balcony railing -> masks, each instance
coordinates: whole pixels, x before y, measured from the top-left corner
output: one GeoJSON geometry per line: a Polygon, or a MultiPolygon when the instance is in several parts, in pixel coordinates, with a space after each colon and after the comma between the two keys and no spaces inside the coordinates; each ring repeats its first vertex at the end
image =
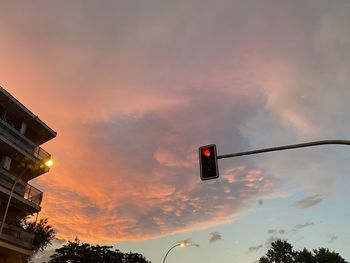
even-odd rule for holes
{"type": "Polygon", "coordinates": [[[43,192],[42,192],[33,186],[29,184],[26,184],[25,192],[24,195],[24,199],[25,199],[39,206],[40,206],[43,196],[43,192]]]}
{"type": "MultiPolygon", "coordinates": [[[[23,229],[19,227],[11,225],[5,223],[4,226],[3,231],[4,232],[0,233],[0,237],[1,239],[14,244],[19,245],[26,248],[31,250],[32,248],[32,243],[34,238],[34,234],[26,231],[23,229]]],[[[1,220],[0,223],[1,225],[1,220]]]]}
{"type": "MultiPolygon", "coordinates": [[[[43,192],[39,190],[33,186],[21,180],[19,180],[14,189],[14,193],[34,204],[38,206],[40,206],[43,196],[43,192]]],[[[5,170],[1,168],[0,169],[0,185],[6,188],[10,191],[12,189],[14,181],[12,176],[5,170]]]]}
{"type": "Polygon", "coordinates": [[[40,160],[50,159],[50,154],[43,149],[41,147],[37,146],[28,139],[16,129],[9,124],[4,120],[0,118],[0,133],[8,139],[14,144],[20,147],[26,152],[32,155],[36,158],[40,160]]]}
{"type": "Polygon", "coordinates": [[[33,153],[35,157],[41,160],[46,160],[50,159],[51,155],[46,151],[42,148],[38,146],[37,146],[34,151],[34,153],[33,153]]]}

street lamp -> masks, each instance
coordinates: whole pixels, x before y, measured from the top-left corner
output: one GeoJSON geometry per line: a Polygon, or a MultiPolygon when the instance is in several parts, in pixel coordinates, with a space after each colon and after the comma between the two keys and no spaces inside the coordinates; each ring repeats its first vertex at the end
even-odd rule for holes
{"type": "MultiPolygon", "coordinates": [[[[14,190],[17,184],[22,177],[25,173],[27,170],[28,166],[25,166],[19,176],[16,177],[11,190],[7,204],[4,214],[1,224],[0,229],[0,235],[2,235],[4,226],[7,216],[8,210],[10,205],[14,190]]],[[[45,164],[47,167],[51,167],[53,165],[53,161],[50,159],[46,161],[45,164]]]]}
{"type": "Polygon", "coordinates": [[[185,243],[183,242],[179,242],[181,243],[178,243],[171,247],[167,252],[163,260],[163,263],[165,263],[166,258],[170,251],[176,247],[179,247],[177,246],[181,247],[185,247],[185,243]]]}
{"type": "Polygon", "coordinates": [[[50,159],[46,161],[45,164],[47,167],[51,167],[53,165],[53,161],[50,159]]]}

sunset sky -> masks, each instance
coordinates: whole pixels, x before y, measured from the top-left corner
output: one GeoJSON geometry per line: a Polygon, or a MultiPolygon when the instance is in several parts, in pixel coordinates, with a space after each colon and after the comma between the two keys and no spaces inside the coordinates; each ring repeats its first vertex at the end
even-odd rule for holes
{"type": "Polygon", "coordinates": [[[55,165],[50,172],[30,182],[45,193],[40,217],[47,217],[57,230],[60,241],[78,238],[87,242],[113,245],[120,250],[141,253],[154,263],[161,262],[167,250],[179,241],[189,239],[193,246],[173,250],[167,259],[167,263],[217,262],[222,263],[253,263],[267,251],[270,242],[278,237],[289,240],[296,249],[327,247],[340,253],[346,260],[350,261],[350,190],[350,146],[324,146],[219,160],[220,176],[218,180],[203,182],[199,179],[198,146],[215,143],[220,154],[326,139],[350,139],[350,0],[292,0],[288,1],[268,0],[245,1],[225,0],[190,0],[66,1],[12,1],[0,1],[0,85],[9,92],[58,133],[58,137],[42,146],[54,157],[55,165]]]}

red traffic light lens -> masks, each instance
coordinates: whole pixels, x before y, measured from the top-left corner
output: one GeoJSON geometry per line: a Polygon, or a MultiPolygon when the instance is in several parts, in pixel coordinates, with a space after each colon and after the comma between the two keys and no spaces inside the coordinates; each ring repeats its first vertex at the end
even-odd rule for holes
{"type": "Polygon", "coordinates": [[[207,157],[210,157],[211,155],[211,153],[209,149],[207,148],[203,148],[202,150],[202,154],[207,157]]]}

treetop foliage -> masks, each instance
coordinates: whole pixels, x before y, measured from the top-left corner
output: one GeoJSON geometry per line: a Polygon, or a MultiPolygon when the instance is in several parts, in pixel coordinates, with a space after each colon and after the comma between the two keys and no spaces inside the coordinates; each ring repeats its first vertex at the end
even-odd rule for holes
{"type": "Polygon", "coordinates": [[[305,248],[299,251],[294,250],[291,244],[286,241],[282,240],[278,240],[270,244],[271,248],[267,251],[266,255],[260,258],[258,262],[261,263],[349,263],[342,258],[339,254],[326,248],[321,248],[310,251],[305,248]]]}
{"type": "Polygon", "coordinates": [[[69,243],[60,248],[55,250],[55,254],[51,255],[50,263],[89,263],[93,262],[106,263],[152,263],[146,260],[141,254],[129,252],[130,253],[123,253],[117,249],[112,251],[112,246],[91,245],[87,243],[82,243],[76,238],[74,242],[68,241],[69,243]]]}
{"type": "Polygon", "coordinates": [[[31,221],[27,218],[24,218],[19,222],[19,226],[24,229],[28,232],[34,234],[34,237],[32,245],[32,256],[31,254],[27,261],[30,262],[34,255],[35,255],[39,252],[43,252],[48,246],[52,244],[52,241],[56,239],[56,231],[53,227],[53,226],[48,223],[48,218],[44,218],[39,220],[39,222],[35,222],[31,221]]]}

